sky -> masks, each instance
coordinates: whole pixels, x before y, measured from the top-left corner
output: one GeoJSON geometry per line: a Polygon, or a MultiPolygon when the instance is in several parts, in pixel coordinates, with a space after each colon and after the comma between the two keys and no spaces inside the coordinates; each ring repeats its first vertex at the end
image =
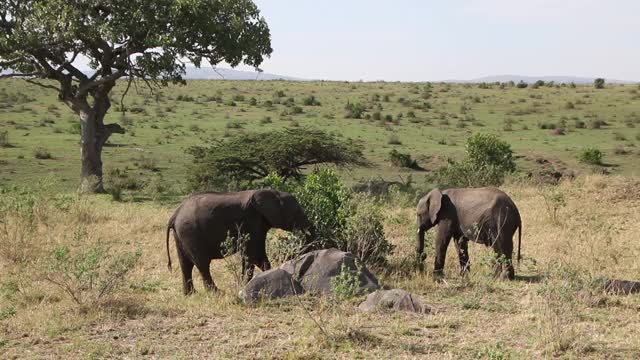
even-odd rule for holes
{"type": "Polygon", "coordinates": [[[264,72],[309,79],[344,80],[428,81],[445,80],[466,80],[490,75],[513,74],[529,76],[578,76],[640,81],[640,0],[331,0],[254,0],[270,27],[274,52],[261,66],[264,72]]]}

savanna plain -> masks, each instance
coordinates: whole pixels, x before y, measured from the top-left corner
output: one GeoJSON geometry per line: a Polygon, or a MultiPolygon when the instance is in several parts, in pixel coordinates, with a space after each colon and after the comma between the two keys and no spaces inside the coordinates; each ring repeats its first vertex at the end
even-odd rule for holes
{"type": "MultiPolygon", "coordinates": [[[[120,103],[128,83],[122,81],[112,95],[113,107],[105,121],[120,123],[128,132],[114,135],[103,152],[106,188],[113,174],[128,179],[120,194],[82,195],[76,192],[79,180],[79,119],[48,91],[16,80],[1,80],[0,87],[0,349],[3,358],[444,358],[511,359],[548,358],[636,358],[640,357],[640,296],[605,293],[601,279],[640,280],[640,87],[630,84],[607,84],[603,90],[589,85],[547,84],[522,88],[506,84],[374,83],[256,81],[192,81],[151,92],[138,83],[120,103]],[[303,296],[245,305],[239,300],[238,255],[212,262],[212,274],[221,291],[214,294],[204,292],[196,272],[196,295],[182,296],[179,270],[167,271],[164,241],[166,223],[176,206],[189,194],[185,174],[192,160],[186,148],[229,139],[244,133],[306,127],[332,131],[361,143],[371,166],[336,170],[345,188],[362,182],[396,182],[401,186],[377,197],[375,203],[381,214],[385,238],[395,246],[383,268],[371,268],[382,284],[412,292],[432,308],[429,314],[394,312],[360,312],[356,307],[365,297],[303,296]],[[493,252],[481,245],[470,244],[471,273],[461,278],[454,248],[449,249],[444,281],[438,283],[415,267],[415,206],[417,199],[435,185],[429,175],[449,160],[464,157],[466,139],[474,133],[494,134],[511,145],[518,169],[500,186],[518,205],[523,221],[522,261],[516,265],[516,281],[494,280],[490,267],[493,252]],[[412,156],[419,169],[398,168],[389,159],[391,150],[412,156]],[[598,161],[585,161],[585,150],[598,150],[598,161]]],[[[276,247],[268,247],[279,232],[271,231],[267,248],[275,267],[276,247]]],[[[426,270],[432,269],[433,247],[427,247],[426,270]]]]}

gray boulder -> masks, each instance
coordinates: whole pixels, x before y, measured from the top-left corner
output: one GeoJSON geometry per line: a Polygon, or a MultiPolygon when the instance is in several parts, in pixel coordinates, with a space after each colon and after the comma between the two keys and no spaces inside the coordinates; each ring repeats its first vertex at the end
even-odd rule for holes
{"type": "Polygon", "coordinates": [[[358,276],[360,293],[372,291],[379,288],[378,281],[360,261],[357,257],[350,253],[331,248],[331,249],[312,251],[297,258],[284,263],[280,268],[292,275],[294,279],[298,280],[306,292],[311,292],[329,294],[332,288],[331,278],[340,274],[344,270],[358,276]]]}
{"type": "Polygon", "coordinates": [[[281,269],[278,268],[269,270],[256,275],[252,280],[247,283],[241,293],[241,297],[245,303],[251,303],[263,299],[272,299],[285,297],[303,293],[304,291],[298,282],[293,278],[291,274],[281,269]]]}
{"type": "Polygon", "coordinates": [[[400,289],[394,289],[390,290],[378,290],[368,295],[365,301],[359,305],[359,309],[363,311],[384,310],[396,310],[419,313],[430,313],[431,309],[410,293],[400,289]]]}

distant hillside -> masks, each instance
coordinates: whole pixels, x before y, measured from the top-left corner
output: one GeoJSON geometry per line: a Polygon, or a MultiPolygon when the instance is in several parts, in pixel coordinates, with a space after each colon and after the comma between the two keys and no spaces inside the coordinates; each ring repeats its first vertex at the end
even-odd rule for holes
{"type": "Polygon", "coordinates": [[[210,67],[197,68],[195,67],[187,67],[185,79],[189,79],[230,80],[279,80],[298,81],[302,81],[303,79],[280,75],[261,72],[244,71],[222,68],[218,68],[214,69],[210,67]]]}
{"type": "MultiPolygon", "coordinates": [[[[457,81],[453,80],[448,82],[459,82],[463,83],[467,82],[474,83],[488,82],[486,83],[497,82],[506,82],[513,81],[517,83],[522,80],[527,83],[533,83],[539,80],[542,80],[546,82],[552,81],[556,83],[570,83],[572,82],[576,84],[592,84],[595,78],[587,77],[565,76],[543,76],[537,77],[533,76],[511,75],[497,75],[493,76],[489,76],[468,80],[457,81]]],[[[636,81],[625,80],[609,79],[605,78],[607,83],[635,83],[636,81]]]]}

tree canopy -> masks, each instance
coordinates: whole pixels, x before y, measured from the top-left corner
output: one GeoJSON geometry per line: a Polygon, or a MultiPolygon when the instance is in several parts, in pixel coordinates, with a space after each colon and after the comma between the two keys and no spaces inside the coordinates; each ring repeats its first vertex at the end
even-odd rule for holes
{"type": "Polygon", "coordinates": [[[257,68],[272,51],[268,26],[251,0],[3,0],[0,4],[0,70],[10,70],[0,77],[19,77],[37,85],[57,91],[60,99],[80,116],[81,130],[82,178],[98,177],[97,189],[101,188],[102,167],[101,154],[102,147],[112,133],[125,131],[116,124],[103,125],[103,119],[111,104],[108,96],[118,79],[125,77],[132,81],[139,78],[151,87],[182,81],[187,62],[200,66],[205,59],[212,66],[224,61],[232,66],[243,63],[257,68]],[[91,73],[83,72],[79,64],[88,63],[91,73]],[[53,81],[42,82],[38,79],[47,79],[53,81]]]}
{"type": "Polygon", "coordinates": [[[286,180],[291,178],[300,179],[303,171],[307,166],[326,163],[342,166],[364,166],[369,165],[362,152],[362,146],[352,140],[343,138],[333,133],[307,128],[293,128],[265,133],[252,132],[241,134],[227,140],[217,141],[208,147],[194,146],[187,151],[194,156],[195,163],[190,170],[190,183],[193,188],[203,190],[215,190],[228,189],[229,183],[236,182],[251,183],[265,178],[270,174],[274,173],[286,180]]]}

